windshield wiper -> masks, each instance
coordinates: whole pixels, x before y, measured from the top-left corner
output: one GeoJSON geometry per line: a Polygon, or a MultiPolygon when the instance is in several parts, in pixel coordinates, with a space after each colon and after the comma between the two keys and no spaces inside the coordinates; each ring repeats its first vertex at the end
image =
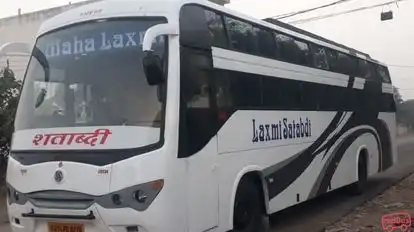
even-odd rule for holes
{"type": "Polygon", "coordinates": [[[47,90],[44,88],[43,87],[40,91],[40,92],[36,99],[35,108],[38,108],[44,101],[45,97],[47,93],[47,90]]]}

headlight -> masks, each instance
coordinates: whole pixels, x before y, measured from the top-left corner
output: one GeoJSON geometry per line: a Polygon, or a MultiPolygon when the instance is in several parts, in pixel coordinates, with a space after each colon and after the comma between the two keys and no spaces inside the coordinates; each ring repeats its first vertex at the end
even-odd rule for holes
{"type": "Polygon", "coordinates": [[[119,194],[116,194],[112,195],[112,202],[116,205],[121,205],[122,203],[121,196],[119,194]]]}
{"type": "Polygon", "coordinates": [[[14,197],[14,199],[17,203],[19,200],[19,194],[16,190],[13,195],[14,197]]]}
{"type": "Polygon", "coordinates": [[[133,196],[136,201],[140,203],[145,203],[146,199],[147,201],[148,196],[145,191],[141,190],[137,190],[136,192],[135,190],[134,196],[133,196]]]}
{"type": "Polygon", "coordinates": [[[146,210],[155,199],[160,192],[164,186],[164,180],[161,179],[130,187],[112,193],[107,195],[96,198],[96,203],[100,205],[105,208],[130,208],[134,209],[138,211],[142,211],[146,210]]]}
{"type": "Polygon", "coordinates": [[[28,200],[26,194],[21,193],[14,189],[11,185],[7,184],[7,194],[8,202],[10,205],[16,203],[14,204],[25,205],[28,200]]]}

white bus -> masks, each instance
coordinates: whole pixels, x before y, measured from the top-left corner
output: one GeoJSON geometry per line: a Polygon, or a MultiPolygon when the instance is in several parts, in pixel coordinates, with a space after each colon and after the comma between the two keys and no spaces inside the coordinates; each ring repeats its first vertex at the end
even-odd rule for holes
{"type": "Polygon", "coordinates": [[[268,230],[268,215],[341,187],[346,187],[356,193],[361,193],[368,177],[389,168],[396,163],[395,133],[395,106],[391,81],[387,67],[366,54],[271,19],[257,20],[207,1],[197,0],[107,0],[80,7],[61,14],[43,23],[37,37],[26,73],[15,122],[15,129],[7,174],[9,218],[13,232],[187,232],[224,231],[247,232],[268,230]]]}

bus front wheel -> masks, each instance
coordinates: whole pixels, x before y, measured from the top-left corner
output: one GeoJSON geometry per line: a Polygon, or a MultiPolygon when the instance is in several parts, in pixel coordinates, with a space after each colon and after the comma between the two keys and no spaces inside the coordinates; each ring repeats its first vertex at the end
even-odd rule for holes
{"type": "Polygon", "coordinates": [[[269,229],[269,218],[265,211],[263,207],[264,203],[260,194],[260,192],[254,182],[249,178],[243,178],[238,187],[236,194],[235,202],[234,206],[233,225],[233,230],[230,232],[267,232],[269,229]]]}

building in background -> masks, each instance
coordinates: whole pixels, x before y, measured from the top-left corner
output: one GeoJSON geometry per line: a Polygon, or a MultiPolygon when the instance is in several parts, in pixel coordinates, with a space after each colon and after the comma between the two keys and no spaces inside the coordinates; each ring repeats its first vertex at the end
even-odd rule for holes
{"type": "MultiPolygon", "coordinates": [[[[87,1],[74,4],[69,4],[64,6],[52,8],[44,10],[29,13],[25,14],[22,14],[20,8],[18,11],[18,15],[1,19],[0,20],[0,47],[7,43],[14,42],[20,42],[27,43],[31,45],[34,43],[35,37],[38,30],[40,26],[43,21],[63,12],[76,7],[87,4],[99,0],[91,0],[87,1]]],[[[6,60],[9,60],[11,69],[15,72],[16,78],[21,80],[23,78],[25,70],[29,57],[28,55],[14,54],[7,54],[6,56],[0,57],[0,68],[6,65],[6,60]]]]}
{"type": "MultiPolygon", "coordinates": [[[[34,42],[36,34],[40,26],[43,21],[63,12],[76,7],[100,0],[91,0],[78,3],[65,5],[66,6],[57,7],[39,11],[25,14],[21,14],[20,8],[17,15],[15,16],[0,19],[0,47],[7,43],[14,42],[23,42],[32,45],[34,42]]],[[[21,80],[23,78],[26,66],[29,58],[28,55],[16,54],[7,54],[7,56],[0,57],[0,68],[6,65],[6,60],[9,60],[10,66],[15,73],[17,78],[21,80]]],[[[230,0],[209,0],[222,5],[230,3],[230,0]]]]}

